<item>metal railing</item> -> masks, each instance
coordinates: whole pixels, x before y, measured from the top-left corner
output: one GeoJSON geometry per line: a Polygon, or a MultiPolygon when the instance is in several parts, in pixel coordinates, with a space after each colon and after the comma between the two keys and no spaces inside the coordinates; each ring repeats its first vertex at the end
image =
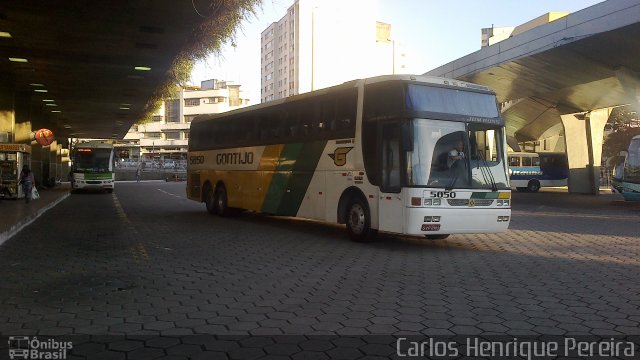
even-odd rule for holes
{"type": "Polygon", "coordinates": [[[148,161],[116,161],[116,170],[134,170],[140,167],[142,171],[155,171],[159,170],[176,171],[186,171],[187,165],[186,160],[180,160],[148,161]]]}

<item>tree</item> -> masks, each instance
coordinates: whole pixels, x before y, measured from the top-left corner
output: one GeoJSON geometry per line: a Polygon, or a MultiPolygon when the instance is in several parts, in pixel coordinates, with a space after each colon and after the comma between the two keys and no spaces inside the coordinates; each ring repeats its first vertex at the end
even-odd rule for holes
{"type": "Polygon", "coordinates": [[[640,135],[640,128],[634,127],[625,126],[620,128],[616,131],[612,132],[604,141],[603,146],[603,154],[605,157],[609,157],[617,155],[622,151],[626,151],[631,140],[635,135],[640,135]]]}
{"type": "Polygon", "coordinates": [[[607,158],[618,155],[622,151],[626,151],[630,142],[632,137],[636,135],[640,135],[640,128],[638,125],[637,112],[630,106],[622,106],[613,109],[610,115],[607,126],[608,124],[612,131],[609,135],[605,137],[603,144],[603,157],[607,158]]]}

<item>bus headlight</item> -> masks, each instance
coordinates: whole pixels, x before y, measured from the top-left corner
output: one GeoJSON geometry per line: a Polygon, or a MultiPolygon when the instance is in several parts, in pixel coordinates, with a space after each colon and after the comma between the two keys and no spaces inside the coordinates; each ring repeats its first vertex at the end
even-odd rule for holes
{"type": "Polygon", "coordinates": [[[441,199],[434,199],[433,201],[433,205],[437,206],[441,205],[441,199]]]}
{"type": "Polygon", "coordinates": [[[425,206],[429,206],[433,204],[433,200],[431,199],[424,199],[424,204],[425,206]]]}

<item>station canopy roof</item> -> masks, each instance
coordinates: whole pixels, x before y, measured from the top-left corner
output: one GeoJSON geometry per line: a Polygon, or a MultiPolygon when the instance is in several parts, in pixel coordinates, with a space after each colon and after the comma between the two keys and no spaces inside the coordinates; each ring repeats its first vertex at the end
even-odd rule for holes
{"type": "Polygon", "coordinates": [[[0,91],[1,96],[15,92],[16,122],[35,120],[33,126],[46,126],[55,131],[58,137],[111,138],[122,138],[133,124],[149,113],[164,89],[175,84],[179,71],[185,69],[183,59],[203,58],[212,46],[228,40],[241,17],[258,4],[257,0],[191,0],[61,1],[6,0],[0,6],[0,87],[11,91],[0,91]]]}

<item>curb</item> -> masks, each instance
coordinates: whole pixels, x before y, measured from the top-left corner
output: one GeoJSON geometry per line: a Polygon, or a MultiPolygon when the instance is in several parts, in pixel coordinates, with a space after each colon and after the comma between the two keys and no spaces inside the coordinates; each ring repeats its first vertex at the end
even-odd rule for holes
{"type": "Polygon", "coordinates": [[[21,221],[16,224],[12,226],[6,231],[0,234],[0,247],[5,242],[18,233],[27,226],[29,225],[39,217],[47,211],[55,206],[62,201],[67,198],[70,194],[67,192],[66,194],[45,206],[21,221]]]}

